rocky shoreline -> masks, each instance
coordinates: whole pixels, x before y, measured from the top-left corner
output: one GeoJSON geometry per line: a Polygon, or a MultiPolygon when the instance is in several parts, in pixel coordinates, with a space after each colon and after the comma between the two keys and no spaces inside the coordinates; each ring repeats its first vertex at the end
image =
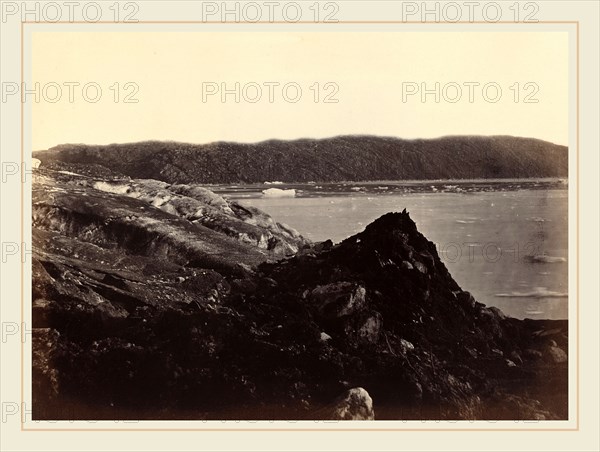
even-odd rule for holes
{"type": "Polygon", "coordinates": [[[480,303],[454,281],[438,255],[434,245],[421,234],[407,212],[385,214],[356,235],[338,243],[311,243],[290,227],[277,223],[264,213],[227,200],[199,186],[177,184],[120,176],[87,176],[41,168],[36,170],[33,191],[33,419],[343,419],[552,420],[568,418],[568,321],[516,320],[480,303]]]}

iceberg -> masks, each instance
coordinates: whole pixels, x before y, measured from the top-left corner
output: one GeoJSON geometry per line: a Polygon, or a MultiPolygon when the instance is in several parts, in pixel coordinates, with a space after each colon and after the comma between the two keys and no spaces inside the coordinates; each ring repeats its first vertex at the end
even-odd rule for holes
{"type": "Polygon", "coordinates": [[[262,191],[264,197],[273,198],[295,197],[296,195],[296,190],[294,189],[284,189],[270,188],[262,191]]]}

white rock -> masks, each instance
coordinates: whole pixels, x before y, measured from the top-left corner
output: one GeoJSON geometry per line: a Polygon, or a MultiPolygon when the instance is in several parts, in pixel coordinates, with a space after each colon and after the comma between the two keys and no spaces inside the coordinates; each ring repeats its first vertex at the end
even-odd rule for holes
{"type": "Polygon", "coordinates": [[[400,340],[401,346],[405,351],[410,350],[414,350],[414,345],[410,342],[404,339],[402,339],[400,340]]]}
{"type": "Polygon", "coordinates": [[[358,387],[356,388],[352,388],[336,401],[335,405],[332,412],[332,420],[374,420],[375,418],[372,399],[368,393],[364,388],[358,387]]]}
{"type": "Polygon", "coordinates": [[[326,342],[332,339],[332,337],[326,333],[325,332],[321,332],[320,335],[320,339],[322,342],[326,342]]]}

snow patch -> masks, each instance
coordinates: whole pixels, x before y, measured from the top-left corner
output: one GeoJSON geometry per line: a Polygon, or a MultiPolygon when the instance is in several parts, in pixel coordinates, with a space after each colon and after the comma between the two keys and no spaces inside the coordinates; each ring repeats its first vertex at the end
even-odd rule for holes
{"type": "Polygon", "coordinates": [[[102,191],[115,194],[126,194],[130,190],[130,186],[126,184],[122,184],[114,183],[116,184],[109,183],[102,181],[98,181],[93,184],[93,188],[102,191]]]}
{"type": "Polygon", "coordinates": [[[59,173],[68,175],[81,176],[83,175],[76,173],[69,171],[61,170],[57,172],[59,173]]]}

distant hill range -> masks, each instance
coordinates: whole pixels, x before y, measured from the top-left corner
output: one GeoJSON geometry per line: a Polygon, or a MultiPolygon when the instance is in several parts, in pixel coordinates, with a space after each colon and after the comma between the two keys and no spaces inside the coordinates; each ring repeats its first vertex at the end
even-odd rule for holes
{"type": "Polygon", "coordinates": [[[66,169],[74,172],[122,174],[134,178],[155,179],[171,183],[219,184],[224,183],[258,183],[268,181],[297,182],[320,182],[388,180],[568,177],[568,148],[537,139],[506,136],[452,136],[435,139],[406,140],[397,138],[355,135],[320,139],[302,139],[290,141],[272,140],[252,144],[221,142],[200,145],[184,143],[151,141],[134,143],[103,145],[65,144],[34,153],[34,157],[41,160],[43,166],[66,169]]]}

